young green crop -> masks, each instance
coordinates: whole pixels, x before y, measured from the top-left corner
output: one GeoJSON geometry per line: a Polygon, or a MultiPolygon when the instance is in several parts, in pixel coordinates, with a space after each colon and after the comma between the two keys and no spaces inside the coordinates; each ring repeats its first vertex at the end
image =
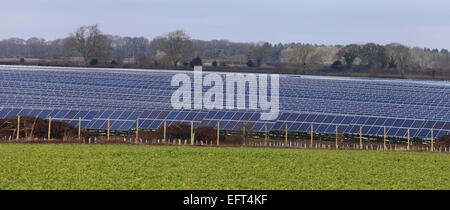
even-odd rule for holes
{"type": "Polygon", "coordinates": [[[363,151],[341,151],[230,147],[149,146],[105,145],[58,145],[46,144],[36,145],[0,144],[0,189],[165,189],[446,189],[450,189],[450,155],[441,153],[363,151]]]}

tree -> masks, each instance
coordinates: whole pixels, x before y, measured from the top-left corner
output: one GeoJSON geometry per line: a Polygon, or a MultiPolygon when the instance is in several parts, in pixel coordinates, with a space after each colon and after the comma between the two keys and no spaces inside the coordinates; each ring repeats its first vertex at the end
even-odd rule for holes
{"type": "Polygon", "coordinates": [[[98,25],[94,25],[90,26],[82,26],[79,28],[72,34],[64,40],[64,49],[70,52],[75,53],[83,58],[85,64],[89,64],[92,59],[102,60],[106,60],[111,54],[112,49],[111,42],[112,44],[111,38],[103,34],[100,30],[98,25]]]}
{"type": "Polygon", "coordinates": [[[371,43],[364,45],[361,49],[361,57],[363,61],[367,63],[367,64],[370,68],[379,67],[384,67],[386,66],[388,62],[386,50],[384,46],[372,43],[371,43]]]}
{"type": "Polygon", "coordinates": [[[25,48],[26,44],[25,40],[18,38],[9,38],[11,39],[4,40],[0,42],[0,56],[12,58],[15,57],[19,57],[26,56],[26,50],[25,48]]]}
{"type": "Polygon", "coordinates": [[[306,44],[296,44],[296,45],[287,49],[282,52],[283,56],[289,63],[293,64],[297,73],[302,73],[304,74],[310,72],[316,68],[322,63],[323,55],[321,51],[316,47],[312,45],[306,44]]]}
{"type": "Polygon", "coordinates": [[[33,37],[27,40],[26,41],[26,56],[30,58],[43,58],[47,57],[48,50],[47,49],[47,45],[44,39],[33,37]]]}
{"type": "Polygon", "coordinates": [[[271,46],[269,43],[265,42],[261,43],[258,43],[255,47],[254,46],[251,52],[251,57],[253,57],[256,61],[256,66],[259,67],[266,61],[270,59],[271,57],[271,46]]]}
{"type": "Polygon", "coordinates": [[[144,61],[153,54],[152,53],[152,52],[149,40],[147,38],[141,37],[122,37],[124,38],[119,38],[116,42],[117,48],[121,50],[122,51],[124,56],[128,58],[132,58],[134,62],[135,63],[139,64],[143,64],[143,63],[139,61],[144,61]]]}
{"type": "Polygon", "coordinates": [[[202,65],[202,61],[200,57],[198,56],[194,58],[193,58],[190,63],[191,68],[192,67],[196,66],[200,66],[202,65]]]}
{"type": "Polygon", "coordinates": [[[169,33],[166,35],[157,38],[153,41],[155,46],[160,50],[166,53],[170,61],[175,68],[177,67],[179,63],[183,63],[194,54],[194,47],[193,43],[188,35],[182,30],[177,30],[177,31],[169,33]]]}
{"type": "Polygon", "coordinates": [[[348,69],[349,69],[352,67],[353,63],[358,56],[359,56],[361,52],[361,48],[359,45],[355,44],[350,44],[340,49],[337,55],[339,58],[343,58],[346,64],[348,69]]]}
{"type": "Polygon", "coordinates": [[[404,76],[407,69],[411,67],[412,63],[412,56],[409,48],[403,45],[394,43],[392,44],[386,45],[385,49],[386,47],[387,54],[390,59],[390,66],[394,66],[398,69],[399,69],[402,76],[404,76]]]}

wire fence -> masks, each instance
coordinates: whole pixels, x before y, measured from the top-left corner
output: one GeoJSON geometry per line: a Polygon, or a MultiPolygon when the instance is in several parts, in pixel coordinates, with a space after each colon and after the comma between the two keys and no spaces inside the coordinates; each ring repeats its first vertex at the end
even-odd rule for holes
{"type": "Polygon", "coordinates": [[[386,129],[384,129],[384,136],[377,136],[376,140],[381,138],[381,142],[373,141],[369,141],[366,135],[362,134],[362,126],[359,135],[352,135],[348,138],[344,137],[344,133],[338,133],[339,128],[336,125],[336,132],[332,142],[333,134],[326,134],[326,141],[322,140],[321,134],[314,132],[313,126],[311,126],[311,131],[291,139],[292,133],[288,132],[287,125],[284,133],[279,131],[275,134],[271,133],[266,124],[264,133],[250,133],[244,125],[241,131],[221,131],[219,120],[216,127],[211,127],[205,130],[200,130],[195,126],[193,121],[189,124],[184,123],[184,127],[180,131],[167,128],[173,125],[167,126],[165,120],[163,127],[159,128],[161,135],[146,135],[150,132],[139,128],[139,120],[136,120],[136,127],[132,135],[124,136],[116,135],[110,128],[110,122],[106,131],[97,133],[97,135],[91,135],[82,130],[80,126],[73,128],[75,135],[58,138],[52,138],[52,123],[51,118],[46,122],[48,125],[47,134],[47,138],[40,138],[32,136],[36,120],[30,128],[21,123],[21,117],[17,115],[17,121],[11,135],[6,135],[0,136],[2,143],[67,143],[90,144],[119,144],[150,145],[219,146],[233,146],[256,147],[281,148],[314,149],[345,150],[365,150],[388,151],[415,151],[438,152],[450,152],[450,145],[436,143],[433,134],[433,128],[431,128],[431,137],[428,143],[421,142],[414,144],[408,133],[408,138],[392,143],[386,133],[386,129]],[[182,133],[183,138],[173,138],[172,132],[182,133]],[[200,138],[196,138],[196,133],[199,134],[200,138]],[[29,135],[22,134],[31,131],[29,135]],[[309,139],[304,138],[309,134],[309,139]]]}
{"type": "Polygon", "coordinates": [[[311,144],[310,140],[288,140],[288,142],[277,140],[272,140],[266,141],[258,139],[250,139],[244,143],[220,143],[210,140],[194,140],[192,143],[191,139],[139,139],[128,137],[118,137],[114,136],[109,139],[103,136],[78,139],[24,139],[15,139],[10,136],[8,137],[3,137],[0,142],[4,144],[93,144],[112,144],[135,145],[171,146],[194,146],[217,147],[240,147],[263,148],[281,148],[304,149],[331,150],[355,150],[378,151],[400,151],[423,152],[435,152],[450,153],[450,147],[446,146],[414,145],[408,146],[404,144],[387,144],[385,147],[383,143],[373,142],[365,142],[362,144],[351,142],[346,142],[337,144],[327,141],[315,141],[311,144]]]}

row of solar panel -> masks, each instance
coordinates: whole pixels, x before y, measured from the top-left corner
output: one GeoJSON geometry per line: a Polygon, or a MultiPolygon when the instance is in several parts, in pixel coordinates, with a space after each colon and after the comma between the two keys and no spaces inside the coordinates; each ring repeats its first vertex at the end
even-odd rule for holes
{"type": "MultiPolygon", "coordinates": [[[[126,118],[132,111],[126,111],[122,113],[121,111],[116,111],[113,115],[112,111],[106,111],[104,115],[100,118],[125,119],[131,119],[129,120],[137,119],[133,116],[126,118]]],[[[25,110],[17,109],[5,109],[0,112],[0,117],[12,116],[17,115],[27,115],[32,109],[23,109],[25,110]]],[[[441,110],[439,111],[429,111],[429,113],[434,115],[432,119],[436,119],[433,121],[445,121],[448,111],[441,110]]],[[[387,124],[387,126],[391,126],[392,121],[387,118],[382,118],[372,124],[373,117],[366,122],[360,122],[360,124],[378,125],[387,124]],[[382,122],[383,119],[387,122],[382,122]]],[[[69,110],[60,110],[59,111],[57,118],[66,118],[70,119],[74,114],[78,114],[76,110],[71,111],[69,110]]],[[[285,117],[285,113],[281,115],[279,120],[296,121],[305,121],[304,115],[302,117],[297,114],[292,114],[287,120],[285,117]]],[[[429,119],[431,118],[424,117],[420,114],[427,110],[422,110],[422,112],[418,112],[405,114],[401,117],[410,118],[421,117],[425,119],[429,119]]],[[[150,116],[144,115],[143,118],[163,119],[167,116],[162,115],[158,118],[156,112],[150,116]]],[[[328,110],[329,115],[344,114],[356,114],[352,113],[340,112],[337,110],[328,110]]],[[[321,122],[320,115],[316,120],[310,119],[315,116],[311,115],[306,122],[321,122]]],[[[388,114],[391,112],[385,113],[385,112],[379,115],[382,116],[398,116],[400,115],[388,114]]],[[[47,114],[55,117],[55,112],[59,110],[54,110],[53,109],[53,113],[42,113],[41,116],[47,114]]],[[[94,118],[89,115],[85,116],[81,113],[79,114],[82,116],[76,116],[88,119],[94,118]]],[[[366,112],[356,112],[360,115],[371,115],[370,113],[366,112]]],[[[224,119],[219,116],[208,116],[211,118],[224,119]]],[[[160,108],[167,107],[162,104],[156,107],[160,108]]],[[[14,106],[14,104],[4,103],[4,105],[14,106]]],[[[134,107],[139,108],[139,106],[127,106],[132,109],[134,107]]],[[[110,104],[106,107],[116,108],[110,104]]],[[[229,118],[225,117],[225,119],[231,119],[235,120],[238,118],[229,118]]],[[[84,104],[86,108],[91,108],[86,104],[84,104]]],[[[61,107],[68,104],[60,104],[61,107]]],[[[331,120],[330,117],[324,120],[331,120]]],[[[168,114],[167,111],[162,113],[168,114]]],[[[32,105],[35,103],[30,103],[28,104],[32,105]]],[[[105,106],[101,106],[99,107],[105,108],[105,106]]],[[[35,113],[39,110],[34,110],[35,113]]],[[[228,116],[232,113],[230,113],[225,116],[228,116]]],[[[101,104],[100,102],[94,104],[101,104]]],[[[338,117],[335,121],[340,119],[338,117]]],[[[126,110],[127,107],[123,106],[126,110]]],[[[82,106],[77,108],[83,108],[82,106]]],[[[396,126],[399,123],[395,123],[396,126]]],[[[405,127],[410,127],[406,125],[405,127]]],[[[78,107],[73,105],[71,106],[78,107]]],[[[93,113],[96,111],[92,111],[93,113]]]]}
{"type": "MultiPolygon", "coordinates": [[[[114,101],[110,99],[117,98],[115,101],[122,101],[125,99],[136,99],[130,102],[142,102],[142,98],[147,98],[151,99],[151,102],[161,102],[169,104],[170,100],[171,94],[164,94],[160,93],[157,95],[151,95],[147,94],[143,95],[135,94],[129,94],[109,93],[101,94],[97,93],[75,92],[71,92],[65,93],[61,91],[54,92],[48,91],[37,94],[33,92],[21,92],[21,94],[17,94],[21,89],[11,89],[3,88],[1,95],[6,100],[14,101],[15,100],[34,100],[37,102],[45,102],[45,100],[57,100],[62,101],[71,99],[84,100],[89,99],[102,100],[102,99],[114,101]]],[[[377,107],[370,107],[373,109],[368,109],[368,104],[377,102],[369,99],[353,100],[343,100],[331,101],[326,99],[320,98],[288,98],[280,97],[281,106],[290,108],[299,109],[309,106],[312,106],[318,109],[322,109],[328,107],[331,105],[342,106],[346,105],[355,109],[368,110],[376,109],[377,107]],[[305,105],[299,108],[298,103],[304,104],[305,105]],[[318,104],[326,106],[327,107],[317,107],[318,104]]],[[[425,102],[417,103],[396,103],[386,104],[385,106],[402,109],[406,105],[411,105],[412,108],[441,109],[445,107],[450,108],[449,101],[441,100],[445,102],[438,102],[430,104],[426,104],[425,102]]],[[[386,107],[378,107],[380,109],[382,109],[386,107]]],[[[244,102],[248,103],[249,99],[244,102]]]]}
{"type": "MultiPolygon", "coordinates": [[[[174,74],[159,74],[152,71],[152,76],[141,74],[143,75],[138,75],[133,79],[128,78],[130,75],[125,78],[121,75],[112,76],[107,74],[101,75],[104,77],[94,77],[91,75],[97,75],[90,72],[86,72],[86,75],[74,74],[70,77],[67,72],[53,72],[50,76],[44,72],[36,72],[29,74],[25,74],[22,72],[16,72],[9,74],[2,73],[2,78],[8,78],[9,81],[31,81],[42,82],[44,81],[53,82],[57,81],[69,85],[71,80],[75,84],[80,84],[80,76],[82,79],[83,84],[93,84],[98,85],[103,83],[108,84],[114,83],[117,84],[130,84],[130,82],[141,83],[143,82],[143,78],[145,78],[145,85],[151,84],[154,82],[166,82],[170,81],[170,76],[174,74]],[[92,81],[92,83],[86,82],[87,81],[92,81]],[[114,80],[111,78],[118,78],[114,80]]],[[[329,87],[335,90],[339,88],[332,88],[335,87],[359,87],[356,92],[361,89],[368,88],[374,91],[395,90],[412,90],[408,87],[417,87],[419,92],[433,94],[433,89],[437,91],[441,90],[445,91],[446,89],[442,87],[430,87],[430,86],[406,83],[394,85],[391,83],[385,82],[369,83],[341,81],[331,81],[312,79],[301,79],[303,83],[298,83],[298,79],[294,80],[286,80],[282,77],[280,81],[282,85],[287,84],[289,89],[285,91],[294,90],[298,90],[294,87],[303,87],[302,90],[307,91],[311,87],[313,90],[328,89],[324,87],[329,87]],[[373,87],[380,87],[378,88],[371,88],[373,87]]]]}
{"type": "MultiPolygon", "coordinates": [[[[301,88],[292,90],[287,89],[282,86],[284,90],[280,92],[280,96],[299,98],[312,98],[335,99],[345,100],[350,99],[367,99],[375,101],[380,101],[393,102],[393,98],[398,100],[394,102],[412,103],[427,102],[433,102],[437,97],[445,92],[445,90],[434,93],[429,93],[413,91],[408,92],[402,91],[397,91],[393,90],[388,93],[381,91],[376,91],[364,92],[360,93],[356,91],[337,92],[331,91],[326,92],[326,90],[319,92],[319,90],[306,90],[301,88]]],[[[23,91],[38,92],[40,91],[45,92],[52,90],[80,91],[93,90],[86,84],[79,83],[75,85],[63,84],[42,84],[37,87],[32,83],[28,84],[21,84],[25,81],[19,81],[13,84],[9,81],[0,83],[1,87],[13,87],[22,89],[23,91]]],[[[145,93],[145,89],[152,89],[154,92],[146,92],[147,94],[157,95],[153,93],[160,91],[160,92],[177,89],[169,85],[162,87],[161,83],[156,83],[152,85],[147,84],[144,86],[133,85],[130,89],[121,87],[96,86],[95,92],[107,92],[112,89],[116,90],[115,94],[122,93],[136,94],[137,90],[145,93]]],[[[436,103],[443,103],[448,104],[448,101],[436,101],[436,103]]],[[[203,93],[209,89],[207,88],[203,88],[203,93]]]]}
{"type": "MultiPolygon", "coordinates": [[[[395,89],[390,89],[393,90],[389,92],[377,90],[372,90],[369,92],[360,92],[356,90],[336,92],[328,88],[333,88],[333,86],[328,86],[327,85],[327,89],[307,89],[311,87],[309,87],[304,83],[297,88],[293,89],[291,88],[292,86],[287,85],[280,94],[283,95],[296,97],[301,96],[327,96],[325,97],[339,96],[345,98],[351,97],[358,98],[371,98],[374,100],[383,100],[375,96],[383,96],[383,98],[393,97],[398,96],[406,98],[405,96],[412,95],[423,95],[423,97],[412,97],[408,99],[414,100],[421,101],[419,100],[433,99],[434,95],[442,94],[444,92],[448,91],[448,89],[442,89],[435,92],[431,91],[426,92],[423,90],[417,91],[413,91],[409,90],[409,92],[399,91],[395,89]],[[314,95],[310,95],[309,92],[314,92],[314,95]]],[[[146,81],[145,85],[131,84],[127,83],[129,87],[137,89],[142,88],[147,88],[165,90],[169,90],[175,88],[168,85],[161,86],[162,82],[157,83],[153,83],[149,81],[146,81]]],[[[43,83],[46,81],[39,80],[35,81],[43,84],[38,87],[45,89],[45,87],[51,88],[57,87],[61,87],[62,89],[66,89],[71,85],[62,81],[57,81],[61,83],[43,83]]],[[[78,77],[78,82],[74,82],[73,86],[81,90],[87,88],[86,86],[90,83],[80,82],[78,77]]],[[[108,89],[101,85],[98,80],[95,80],[95,83],[91,83],[98,88],[99,91],[103,89],[108,89]]],[[[13,86],[10,80],[6,80],[9,86],[13,86]]],[[[21,82],[26,82],[28,81],[17,80],[18,84],[21,82]]],[[[114,87],[122,86],[119,84],[114,84],[114,87]]],[[[28,86],[31,88],[38,88],[35,86],[28,86]]],[[[26,84],[22,84],[21,88],[22,87],[26,86],[26,84]]],[[[112,86],[107,88],[113,88],[112,86]]]]}
{"type": "MultiPolygon", "coordinates": [[[[206,112],[200,112],[196,111],[190,112],[185,111],[151,110],[137,112],[129,111],[89,111],[65,110],[15,109],[5,108],[0,110],[0,117],[10,117],[18,115],[38,116],[41,118],[46,118],[53,115],[53,119],[71,123],[78,127],[78,117],[83,118],[82,125],[83,128],[97,129],[107,129],[107,118],[112,119],[110,125],[112,130],[129,130],[135,123],[135,119],[144,119],[140,122],[141,128],[150,129],[158,129],[164,119],[170,123],[178,121],[188,122],[192,120],[201,124],[210,125],[214,125],[220,119],[224,130],[240,130],[243,122],[249,123],[249,130],[259,131],[263,131],[265,122],[258,122],[259,117],[259,113],[253,112],[214,111],[206,112]]],[[[359,126],[363,126],[365,134],[380,135],[385,131],[381,129],[385,126],[389,128],[387,135],[392,136],[404,137],[407,128],[412,128],[418,131],[410,136],[429,137],[431,128],[436,129],[436,135],[443,134],[447,134],[450,129],[450,122],[431,121],[404,119],[384,118],[368,117],[362,116],[358,117],[350,116],[337,116],[314,114],[282,113],[278,121],[268,123],[268,128],[272,130],[283,130],[286,123],[289,131],[309,131],[311,124],[316,124],[316,132],[333,133],[337,124],[345,133],[358,133],[359,126]]]]}
{"type": "MultiPolygon", "coordinates": [[[[55,119],[76,119],[80,118],[85,120],[98,119],[104,119],[135,120],[139,118],[144,119],[159,119],[189,121],[189,120],[200,121],[204,119],[243,121],[249,121],[254,122],[259,121],[260,113],[256,112],[230,111],[220,111],[215,110],[207,111],[196,111],[160,110],[132,111],[111,110],[99,111],[61,110],[22,109],[16,108],[4,108],[0,110],[0,118],[10,117],[19,115],[24,116],[39,116],[41,118],[47,118],[50,116],[55,119]]],[[[326,123],[340,125],[347,125],[354,124],[356,125],[400,127],[407,128],[430,128],[450,130],[450,122],[423,120],[403,119],[361,116],[342,116],[336,115],[314,114],[288,113],[282,112],[277,120],[278,123],[283,122],[298,122],[321,123],[326,123]]]]}
{"type": "MultiPolygon", "coordinates": [[[[38,92],[35,90],[29,92],[19,89],[12,89],[10,86],[9,89],[3,87],[2,95],[15,96],[8,99],[21,98],[29,98],[33,97],[37,99],[37,97],[41,97],[42,101],[42,96],[49,97],[61,97],[61,99],[65,97],[79,97],[80,95],[84,95],[88,98],[92,98],[95,96],[96,99],[111,99],[112,95],[116,96],[120,95],[120,99],[128,98],[132,99],[133,98],[152,97],[152,99],[168,103],[171,95],[169,91],[155,91],[151,90],[152,94],[141,94],[133,93],[135,94],[123,93],[110,93],[111,89],[108,90],[103,93],[97,92],[86,95],[86,92],[80,91],[77,92],[73,90],[69,92],[65,92],[52,90],[42,90],[42,92],[38,92]],[[23,93],[20,95],[15,94],[19,91],[23,93]]],[[[398,106],[409,105],[426,105],[428,104],[434,107],[441,106],[445,106],[450,107],[450,102],[446,101],[439,101],[435,102],[435,99],[431,100],[425,100],[414,100],[413,101],[403,100],[394,103],[398,106]]],[[[307,102],[316,103],[321,101],[332,100],[333,98],[326,97],[322,97],[318,99],[314,99],[317,97],[308,97],[296,96],[299,98],[284,98],[281,94],[280,100],[283,101],[283,104],[290,105],[288,104],[294,105],[300,102],[304,103],[307,102]]],[[[379,99],[362,98],[358,99],[352,99],[352,102],[355,104],[363,102],[365,103],[372,102],[393,102],[393,99],[379,99]]],[[[345,98],[341,97],[336,97],[334,99],[345,100],[345,98]]]]}

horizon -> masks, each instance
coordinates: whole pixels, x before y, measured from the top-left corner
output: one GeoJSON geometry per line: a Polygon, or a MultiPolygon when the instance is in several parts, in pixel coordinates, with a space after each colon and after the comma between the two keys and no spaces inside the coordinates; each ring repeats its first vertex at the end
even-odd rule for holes
{"type": "Polygon", "coordinates": [[[16,37],[24,39],[35,37],[53,40],[66,37],[78,27],[82,25],[99,24],[103,33],[120,36],[145,37],[151,40],[156,37],[178,29],[184,30],[194,39],[209,41],[214,40],[227,40],[231,42],[247,43],[268,42],[273,44],[298,42],[322,45],[345,45],[353,43],[375,43],[385,45],[391,43],[398,43],[411,47],[439,49],[450,49],[450,29],[448,25],[450,2],[442,0],[433,0],[423,4],[419,0],[390,2],[386,0],[366,2],[351,0],[336,2],[329,0],[322,0],[318,2],[292,1],[275,2],[265,1],[232,1],[211,3],[204,0],[189,2],[177,0],[166,2],[158,0],[150,1],[137,0],[124,2],[120,1],[112,3],[104,0],[71,2],[66,1],[40,0],[36,1],[26,1],[27,7],[23,7],[24,2],[3,2],[3,11],[0,18],[8,20],[0,23],[0,40],[16,37]]]}

